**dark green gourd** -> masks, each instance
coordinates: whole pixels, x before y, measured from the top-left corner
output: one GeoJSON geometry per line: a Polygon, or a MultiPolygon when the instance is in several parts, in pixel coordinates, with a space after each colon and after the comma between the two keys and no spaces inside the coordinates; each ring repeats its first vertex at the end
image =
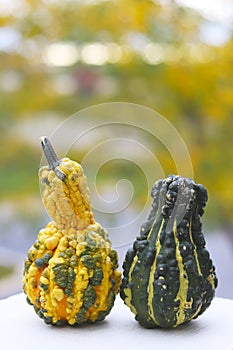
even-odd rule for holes
{"type": "Polygon", "coordinates": [[[152,208],[147,221],[141,226],[140,233],[133,245],[127,252],[123,266],[124,277],[122,282],[120,294],[125,303],[135,315],[136,320],[144,327],[148,328],[163,327],[175,327],[196,318],[204,312],[210,304],[214,296],[217,285],[217,280],[214,267],[205,246],[205,241],[202,231],[201,217],[208,198],[206,189],[202,186],[189,179],[174,175],[170,175],[165,179],[157,181],[152,189],[151,195],[153,199],[152,208]]]}

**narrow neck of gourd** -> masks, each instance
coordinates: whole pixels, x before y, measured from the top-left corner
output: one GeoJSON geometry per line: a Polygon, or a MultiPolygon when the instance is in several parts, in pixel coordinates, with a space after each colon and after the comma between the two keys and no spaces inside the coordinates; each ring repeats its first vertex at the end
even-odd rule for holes
{"type": "Polygon", "coordinates": [[[63,191],[62,196],[59,202],[58,209],[61,220],[62,226],[63,224],[63,229],[72,227],[70,228],[82,229],[89,225],[94,223],[94,217],[91,208],[89,193],[88,188],[85,183],[87,183],[83,177],[82,186],[76,186],[72,187],[64,182],[62,183],[63,191]]]}
{"type": "Polygon", "coordinates": [[[95,223],[93,215],[91,208],[89,204],[80,194],[74,193],[72,189],[67,186],[60,181],[59,182],[60,186],[53,187],[53,186],[47,187],[43,194],[42,192],[43,203],[49,215],[56,224],[59,229],[63,231],[77,230],[81,230],[85,229],[89,225],[95,223]]]}
{"type": "Polygon", "coordinates": [[[87,185],[86,178],[81,169],[81,166],[67,158],[68,164],[75,169],[75,173],[76,179],[73,178],[73,171],[67,171],[67,163],[63,162],[63,160],[59,160],[50,142],[47,137],[43,137],[41,140],[43,150],[49,166],[48,173],[48,180],[46,188],[43,192],[42,195],[44,205],[49,215],[54,221],[59,229],[63,230],[78,229],[82,229],[95,222],[91,208],[89,192],[87,185]]]}

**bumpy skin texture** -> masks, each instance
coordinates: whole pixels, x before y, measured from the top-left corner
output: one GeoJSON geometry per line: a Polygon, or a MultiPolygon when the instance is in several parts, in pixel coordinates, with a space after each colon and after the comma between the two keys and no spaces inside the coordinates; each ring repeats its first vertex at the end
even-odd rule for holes
{"type": "Polygon", "coordinates": [[[40,230],[36,242],[29,250],[25,262],[23,282],[23,288],[29,303],[33,305],[36,312],[46,323],[54,325],[62,325],[66,324],[75,325],[97,322],[103,320],[110,312],[119,288],[121,275],[117,269],[118,263],[117,253],[111,249],[111,243],[108,238],[107,232],[95,221],[91,209],[89,193],[83,171],[79,164],[66,158],[56,163],[53,168],[45,166],[40,169],[39,174],[40,180],[44,187],[42,194],[43,202],[48,213],[53,220],[45,228],[40,230]]]}
{"type": "Polygon", "coordinates": [[[210,304],[214,296],[217,285],[217,280],[214,267],[205,246],[205,241],[202,231],[201,217],[208,198],[206,189],[193,181],[179,176],[171,175],[165,179],[156,182],[151,193],[153,200],[152,209],[147,220],[141,227],[140,233],[133,245],[127,252],[123,266],[123,272],[124,276],[120,291],[121,296],[125,303],[135,315],[135,319],[145,328],[165,327],[163,328],[175,327],[196,318],[203,313],[210,304]]]}

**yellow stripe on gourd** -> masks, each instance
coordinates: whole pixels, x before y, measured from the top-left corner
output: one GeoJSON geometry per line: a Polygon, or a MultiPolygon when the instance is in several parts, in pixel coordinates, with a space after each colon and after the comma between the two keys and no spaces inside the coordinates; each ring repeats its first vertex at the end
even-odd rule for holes
{"type": "Polygon", "coordinates": [[[178,265],[179,273],[179,289],[175,299],[175,301],[180,301],[179,309],[178,310],[176,316],[177,316],[176,325],[177,326],[183,323],[185,319],[185,309],[191,309],[193,300],[189,302],[187,300],[187,296],[189,284],[189,282],[187,274],[184,268],[183,259],[180,252],[180,245],[179,241],[177,237],[177,231],[176,220],[174,220],[174,224],[173,229],[174,236],[176,248],[176,260],[178,265]]]}
{"type": "MultiPolygon", "coordinates": [[[[163,228],[164,223],[164,219],[163,219],[160,226],[157,237],[155,246],[156,252],[155,258],[150,272],[148,286],[147,293],[148,291],[148,311],[149,315],[156,324],[158,324],[158,323],[154,314],[153,302],[154,294],[154,276],[156,268],[156,260],[159,253],[161,249],[160,236],[161,233],[163,228]]],[[[153,230],[154,226],[155,223],[154,223],[150,232],[150,235],[153,230]]]]}
{"type": "MultiPolygon", "coordinates": [[[[124,294],[125,292],[126,297],[124,301],[127,306],[130,307],[131,310],[136,316],[137,312],[136,308],[132,305],[131,300],[132,302],[132,292],[130,288],[128,287],[124,289],[124,294]]],[[[138,261],[138,257],[139,256],[135,255],[130,269],[128,275],[128,283],[130,283],[132,279],[132,274],[135,267],[138,261]]]]}
{"type": "Polygon", "coordinates": [[[202,276],[202,274],[199,261],[197,253],[196,246],[194,243],[193,237],[192,234],[192,220],[190,220],[189,227],[189,234],[190,240],[193,245],[194,249],[194,255],[196,263],[198,274],[200,276],[202,276]]]}
{"type": "MultiPolygon", "coordinates": [[[[124,301],[126,305],[130,307],[131,310],[136,316],[137,312],[136,308],[132,305],[131,300],[132,302],[132,292],[130,288],[128,287],[124,289],[124,294],[125,292],[126,297],[124,301]]],[[[132,274],[136,265],[138,262],[138,257],[139,256],[135,255],[132,262],[128,275],[128,283],[129,285],[132,280],[132,274]]],[[[149,238],[152,233],[153,229],[153,224],[147,236],[147,240],[149,238]]]]}

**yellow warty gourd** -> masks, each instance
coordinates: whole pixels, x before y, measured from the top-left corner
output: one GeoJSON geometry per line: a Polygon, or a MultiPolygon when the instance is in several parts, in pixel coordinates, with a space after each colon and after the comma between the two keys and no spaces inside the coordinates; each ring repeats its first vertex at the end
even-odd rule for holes
{"type": "Polygon", "coordinates": [[[73,325],[102,321],[110,312],[120,285],[121,273],[117,270],[118,264],[118,257],[116,251],[111,249],[111,243],[106,232],[99,223],[95,222],[91,207],[89,191],[84,173],[80,164],[67,158],[58,159],[47,137],[42,137],[41,141],[43,150],[48,162],[48,166],[43,166],[39,171],[39,178],[43,186],[42,197],[43,203],[52,221],[45,228],[40,230],[36,242],[29,250],[26,259],[23,280],[23,289],[27,296],[27,301],[34,306],[36,312],[47,324],[58,325],[68,324],[73,325]]]}

